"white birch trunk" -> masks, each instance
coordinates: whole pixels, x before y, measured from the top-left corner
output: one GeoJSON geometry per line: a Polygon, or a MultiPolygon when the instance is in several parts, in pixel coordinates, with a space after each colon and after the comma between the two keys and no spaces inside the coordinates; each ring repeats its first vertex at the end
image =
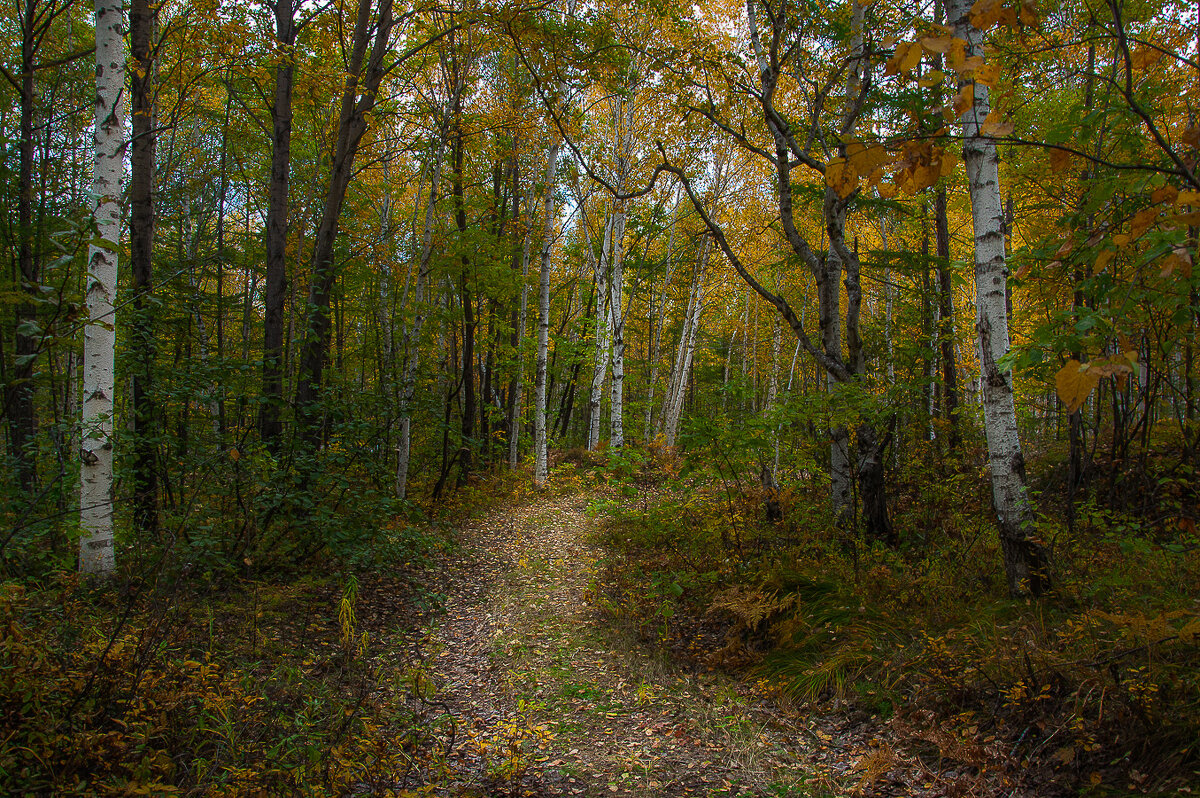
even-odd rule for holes
{"type": "Polygon", "coordinates": [[[521,291],[517,325],[517,336],[518,344],[514,355],[516,362],[516,375],[514,383],[513,412],[509,421],[508,440],[508,460],[510,471],[517,468],[519,457],[519,442],[524,386],[524,361],[523,357],[526,325],[527,321],[527,307],[529,288],[529,271],[531,256],[531,235],[527,232],[524,238],[522,261],[521,291]]]}
{"type": "Polygon", "coordinates": [[[595,270],[596,312],[594,346],[594,364],[589,403],[588,451],[593,451],[598,447],[603,398],[603,385],[607,374],[609,361],[611,309],[608,282],[615,216],[611,214],[606,218],[600,256],[597,260],[595,270]]]}
{"type": "MultiPolygon", "coordinates": [[[[976,291],[976,330],[981,362],[981,384],[985,427],[994,503],[998,521],[1009,591],[1014,597],[1042,593],[1048,586],[1047,562],[1040,542],[1035,539],[1034,517],[1026,491],[1023,455],[1017,427],[1011,372],[998,365],[1010,348],[1006,302],[1007,265],[1005,251],[1004,218],[999,179],[999,158],[994,141],[979,132],[990,110],[988,91],[984,85],[974,84],[974,104],[962,114],[963,150],[972,209],[976,291]]],[[[967,56],[983,56],[982,33],[970,23],[971,0],[949,0],[949,17],[958,37],[967,41],[967,56]]]]}
{"type": "Polygon", "coordinates": [[[653,437],[653,410],[656,385],[660,371],[661,347],[661,335],[666,313],[668,294],[674,267],[673,249],[679,202],[682,195],[682,188],[676,187],[667,245],[665,271],[658,312],[654,313],[653,294],[651,294],[651,325],[652,331],[649,357],[650,365],[644,423],[644,436],[647,442],[653,437]]]}
{"type": "Polygon", "coordinates": [[[624,251],[621,245],[624,235],[626,220],[626,214],[622,208],[615,216],[613,234],[613,254],[609,304],[612,326],[612,363],[610,425],[610,446],[619,450],[624,445],[623,412],[624,350],[623,277],[623,259],[624,251]]]}
{"type": "Polygon", "coordinates": [[[402,345],[406,359],[403,373],[401,377],[399,410],[400,420],[395,487],[397,499],[404,500],[407,495],[407,480],[411,462],[411,409],[420,354],[420,338],[426,316],[425,291],[428,281],[433,249],[433,229],[444,157],[444,142],[440,140],[436,151],[422,233],[422,246],[413,295],[413,321],[405,331],[402,345]]]}
{"type": "Polygon", "coordinates": [[[547,421],[547,375],[550,316],[550,284],[551,256],[555,235],[554,189],[557,163],[561,142],[558,138],[548,147],[543,200],[543,239],[541,247],[539,271],[539,299],[538,340],[535,375],[534,444],[535,461],[534,470],[534,485],[539,488],[545,486],[548,480],[547,421]]]}
{"type": "Polygon", "coordinates": [[[114,298],[116,293],[124,152],[124,125],[121,116],[120,97],[125,78],[124,17],[122,0],[95,0],[96,66],[94,194],[97,240],[90,245],[85,290],[88,319],[84,334],[80,512],[81,536],[78,565],[82,573],[107,574],[115,568],[113,536],[113,420],[115,323],[114,298]]]}
{"type": "Polygon", "coordinates": [[[668,447],[674,447],[676,443],[678,428],[694,354],[697,329],[699,325],[704,298],[703,287],[711,246],[711,238],[706,235],[703,240],[690,296],[688,310],[680,340],[674,373],[664,412],[664,430],[665,442],[668,447]]]}

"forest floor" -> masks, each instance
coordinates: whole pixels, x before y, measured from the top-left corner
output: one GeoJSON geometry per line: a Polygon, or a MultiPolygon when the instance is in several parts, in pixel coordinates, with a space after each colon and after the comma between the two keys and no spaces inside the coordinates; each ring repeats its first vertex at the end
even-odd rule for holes
{"type": "Polygon", "coordinates": [[[540,497],[463,522],[461,544],[431,577],[444,595],[442,610],[429,617],[420,646],[426,676],[436,685],[437,703],[455,717],[456,731],[448,771],[456,776],[443,795],[642,796],[1018,795],[1007,767],[951,773],[917,757],[906,757],[882,720],[842,703],[829,712],[805,712],[778,699],[764,682],[749,683],[693,661],[680,661],[605,618],[596,605],[598,549],[591,540],[594,521],[587,512],[592,494],[540,497]]]}

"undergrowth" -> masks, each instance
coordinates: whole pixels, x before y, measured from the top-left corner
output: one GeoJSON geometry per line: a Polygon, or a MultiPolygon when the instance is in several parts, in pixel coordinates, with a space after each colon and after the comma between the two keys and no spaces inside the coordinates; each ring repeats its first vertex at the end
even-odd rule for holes
{"type": "Polygon", "coordinates": [[[1039,603],[1008,600],[984,474],[918,459],[899,468],[890,507],[902,542],[895,549],[838,529],[824,510],[828,488],[799,477],[779,492],[758,488],[757,481],[694,463],[664,471],[653,501],[613,502],[600,539],[608,553],[598,601],[611,618],[650,640],[705,660],[710,665],[746,669],[798,702],[852,701],[884,721],[939,767],[953,763],[977,772],[998,766],[992,754],[1002,746],[1011,765],[1032,771],[1048,791],[1112,790],[1136,793],[1200,788],[1200,540],[1195,533],[1196,496],[1171,475],[1159,483],[1162,495],[1175,502],[1151,517],[1116,511],[1094,499],[1081,505],[1069,530],[1052,495],[1042,501],[1041,535],[1054,554],[1057,590],[1039,603]],[[781,521],[768,522],[768,500],[783,508],[781,521]]]}

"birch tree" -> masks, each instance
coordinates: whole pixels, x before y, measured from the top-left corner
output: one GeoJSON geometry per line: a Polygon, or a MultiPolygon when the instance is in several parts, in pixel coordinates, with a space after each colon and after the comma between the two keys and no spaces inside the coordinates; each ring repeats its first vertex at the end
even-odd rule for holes
{"type": "Polygon", "coordinates": [[[561,144],[561,137],[555,135],[547,149],[545,174],[543,188],[543,233],[539,262],[538,337],[535,372],[534,423],[534,483],[536,487],[544,487],[548,480],[547,405],[548,352],[550,317],[550,298],[551,256],[556,232],[554,193],[556,168],[561,144]]]}
{"type": "MultiPolygon", "coordinates": [[[[1036,535],[1035,521],[1025,484],[1025,465],[1017,427],[1011,371],[1001,367],[1000,361],[1009,351],[1008,317],[1006,303],[1007,272],[1004,225],[1005,214],[1001,199],[998,154],[994,141],[980,130],[991,111],[988,87],[972,80],[961,80],[960,87],[973,95],[973,101],[960,117],[974,233],[974,265],[976,289],[976,335],[980,355],[984,418],[994,507],[996,513],[1009,592],[1012,596],[1041,595],[1049,588],[1049,564],[1045,550],[1036,535]]],[[[949,0],[949,18],[957,37],[966,42],[966,56],[983,58],[982,33],[970,20],[970,0],[949,0]]]]}
{"type": "Polygon", "coordinates": [[[124,131],[120,99],[125,72],[123,3],[119,0],[95,0],[96,64],[94,210],[96,237],[89,248],[85,287],[88,321],[84,331],[80,522],[83,535],[80,540],[79,565],[81,572],[100,574],[112,572],[115,565],[113,541],[113,418],[115,334],[114,300],[116,291],[123,169],[124,131]]]}

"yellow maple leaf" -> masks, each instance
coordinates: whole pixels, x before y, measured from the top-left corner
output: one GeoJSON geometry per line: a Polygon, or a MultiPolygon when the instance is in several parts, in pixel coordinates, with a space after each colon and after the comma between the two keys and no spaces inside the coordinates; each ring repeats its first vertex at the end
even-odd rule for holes
{"type": "Polygon", "coordinates": [[[973,84],[968,83],[961,87],[953,102],[953,110],[958,118],[973,106],[975,97],[973,84]]]}
{"type": "Polygon", "coordinates": [[[925,88],[937,85],[944,81],[945,77],[945,73],[936,69],[929,72],[917,82],[920,87],[925,88]]]}
{"type": "Polygon", "coordinates": [[[835,191],[841,199],[846,199],[858,186],[858,174],[845,158],[834,158],[827,163],[825,174],[827,185],[835,191]]]}
{"type": "Polygon", "coordinates": [[[1099,376],[1089,372],[1086,366],[1075,359],[1070,359],[1057,373],[1055,379],[1056,391],[1059,398],[1067,407],[1069,413],[1074,413],[1082,406],[1091,392],[1099,384],[1099,376]]]}
{"type": "Polygon", "coordinates": [[[980,128],[980,134],[984,136],[997,137],[1002,137],[1010,135],[1015,130],[1015,125],[1010,121],[1004,121],[997,113],[990,113],[980,128]]]}

